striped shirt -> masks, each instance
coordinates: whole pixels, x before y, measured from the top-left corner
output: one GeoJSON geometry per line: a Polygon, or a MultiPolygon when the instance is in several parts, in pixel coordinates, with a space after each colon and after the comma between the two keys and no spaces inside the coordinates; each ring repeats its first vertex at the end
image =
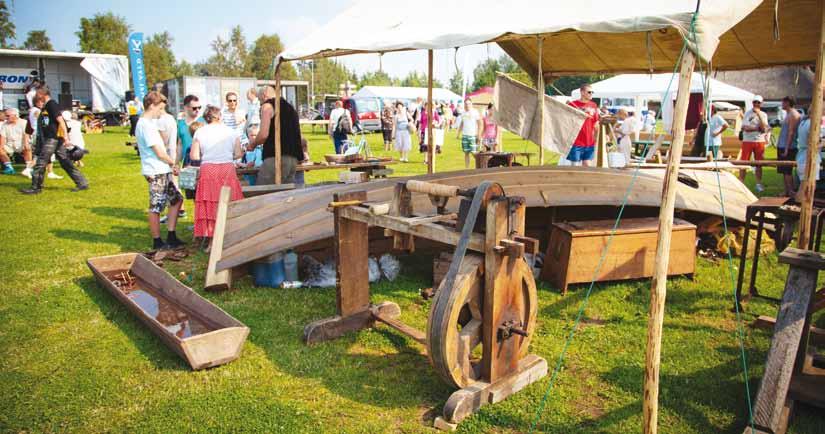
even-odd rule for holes
{"type": "Polygon", "coordinates": [[[228,109],[223,109],[221,113],[221,120],[223,124],[233,129],[241,140],[241,144],[245,145],[249,142],[244,131],[244,123],[238,121],[239,115],[243,119],[240,112],[236,111],[231,113],[228,109]]]}

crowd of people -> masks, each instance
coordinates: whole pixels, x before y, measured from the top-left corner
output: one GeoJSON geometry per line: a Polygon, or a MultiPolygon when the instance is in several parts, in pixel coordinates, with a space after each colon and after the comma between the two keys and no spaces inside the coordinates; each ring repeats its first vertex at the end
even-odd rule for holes
{"type": "MultiPolygon", "coordinates": [[[[446,130],[455,129],[461,142],[461,148],[465,155],[465,167],[469,169],[471,155],[482,150],[487,151],[499,151],[501,147],[501,131],[494,119],[494,107],[490,103],[482,114],[475,108],[471,99],[467,98],[459,103],[435,102],[432,112],[433,145],[437,154],[442,152],[446,130]]],[[[395,150],[401,162],[409,162],[409,155],[413,148],[413,138],[417,144],[418,151],[424,155],[424,163],[429,164],[429,104],[420,97],[406,104],[402,101],[382,101],[382,108],[380,114],[381,129],[385,151],[395,150]]],[[[343,153],[350,135],[355,132],[357,123],[350,111],[345,108],[342,100],[335,101],[335,108],[331,111],[328,132],[332,139],[335,154],[343,153]]]]}

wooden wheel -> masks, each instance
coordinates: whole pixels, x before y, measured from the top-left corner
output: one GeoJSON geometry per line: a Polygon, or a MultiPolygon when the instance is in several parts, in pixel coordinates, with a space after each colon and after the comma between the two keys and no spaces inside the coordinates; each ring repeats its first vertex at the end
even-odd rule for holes
{"type": "MultiPolygon", "coordinates": [[[[464,258],[452,288],[443,288],[446,278],[436,293],[429,315],[427,329],[427,352],[431,363],[440,376],[448,383],[458,388],[463,388],[481,379],[481,361],[484,279],[484,256],[468,253],[464,258]]],[[[537,297],[535,283],[530,267],[523,258],[516,258],[507,281],[507,285],[517,285],[521,290],[514,291],[515,295],[511,305],[518,319],[528,333],[527,337],[513,336],[509,339],[517,339],[519,358],[526,355],[531,337],[534,331],[537,308],[537,297]]]]}

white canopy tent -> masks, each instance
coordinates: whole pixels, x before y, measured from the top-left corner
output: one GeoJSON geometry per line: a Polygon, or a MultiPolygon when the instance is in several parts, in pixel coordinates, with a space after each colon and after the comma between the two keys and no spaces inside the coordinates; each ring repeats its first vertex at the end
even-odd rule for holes
{"type": "MultiPolygon", "coordinates": [[[[635,101],[634,107],[637,113],[646,108],[646,101],[662,101],[670,85],[670,99],[675,101],[679,78],[678,74],[663,73],[650,75],[644,74],[624,74],[591,84],[594,98],[616,98],[631,99],[635,101]]],[[[747,110],[751,108],[754,94],[750,92],[712,78],[708,78],[709,97],[710,101],[743,102],[747,110]]],[[[692,73],[690,88],[690,93],[704,93],[703,75],[699,73],[692,73]]],[[[575,99],[580,98],[580,90],[576,89],[571,92],[571,97],[575,99]]]]}
{"type": "MultiPolygon", "coordinates": [[[[389,86],[364,86],[353,95],[353,98],[379,98],[383,100],[414,100],[418,98],[426,99],[428,90],[426,87],[411,87],[389,86]]],[[[441,88],[432,88],[434,101],[451,101],[458,102],[462,97],[447,89],[441,88]]]]}

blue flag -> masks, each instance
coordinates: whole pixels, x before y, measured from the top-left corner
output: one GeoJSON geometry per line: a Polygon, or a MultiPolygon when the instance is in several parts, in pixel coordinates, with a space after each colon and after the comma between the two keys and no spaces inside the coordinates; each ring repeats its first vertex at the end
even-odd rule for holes
{"type": "Polygon", "coordinates": [[[142,101],[147,92],[146,76],[143,55],[143,34],[140,32],[136,32],[129,35],[128,44],[129,57],[132,74],[133,87],[137,98],[142,101]]]}

